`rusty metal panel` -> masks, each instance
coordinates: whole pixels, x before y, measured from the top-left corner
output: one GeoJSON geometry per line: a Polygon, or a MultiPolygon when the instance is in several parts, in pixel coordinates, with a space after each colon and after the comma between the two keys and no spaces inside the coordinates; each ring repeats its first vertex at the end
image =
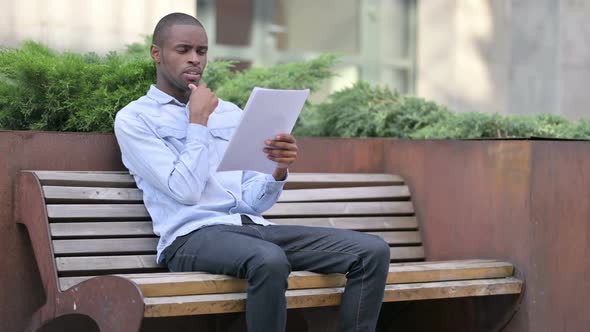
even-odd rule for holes
{"type": "Polygon", "coordinates": [[[531,178],[531,231],[529,235],[530,263],[530,270],[527,276],[529,310],[531,331],[590,331],[590,308],[587,303],[590,292],[590,142],[572,142],[541,141],[533,143],[533,170],[531,178]]]}
{"type": "MultiPolygon", "coordinates": [[[[385,143],[385,170],[405,176],[411,188],[425,244],[427,260],[467,258],[496,258],[513,262],[526,281],[526,291],[520,309],[504,331],[587,331],[590,326],[590,309],[584,302],[590,291],[590,201],[590,142],[522,141],[414,141],[390,140],[385,143]]],[[[498,303],[488,308],[493,309],[506,304],[498,303]]]]}
{"type": "MultiPolygon", "coordinates": [[[[447,259],[496,258],[513,257],[515,252],[522,252],[525,243],[515,243],[509,240],[510,237],[526,238],[528,234],[529,204],[530,148],[528,141],[391,141],[389,151],[386,147],[386,163],[389,171],[398,173],[408,179],[427,247],[427,258],[434,260],[447,259]],[[497,227],[501,223],[505,223],[511,227],[497,227]]],[[[520,254],[517,261],[511,260],[517,264],[526,259],[526,254],[520,254]]]]}
{"type": "Polygon", "coordinates": [[[19,131],[0,131],[0,200],[1,204],[0,213],[0,252],[4,253],[0,257],[0,331],[23,331],[27,320],[44,301],[43,289],[29,239],[25,228],[15,224],[13,217],[13,208],[15,179],[18,171],[26,169],[73,170],[123,170],[119,151],[113,136],[108,134],[52,133],[19,131]]]}
{"type": "Polygon", "coordinates": [[[322,172],[345,173],[349,172],[372,173],[380,173],[384,171],[383,164],[383,156],[384,139],[352,139],[330,138],[297,138],[299,150],[298,158],[291,170],[295,172],[322,172]]]}
{"type": "MultiPolygon", "coordinates": [[[[390,172],[404,176],[412,192],[429,259],[496,258],[513,262],[526,279],[527,289],[521,308],[505,331],[585,331],[589,325],[590,309],[583,301],[584,295],[590,294],[590,201],[590,150],[587,142],[517,141],[424,141],[369,139],[299,138],[300,157],[292,171],[301,172],[390,172]]],[[[26,231],[16,226],[13,219],[13,186],[17,171],[25,169],[97,170],[124,170],[114,136],[108,134],[0,132],[0,199],[3,203],[0,212],[0,250],[10,255],[0,255],[0,331],[22,331],[26,320],[43,302],[43,290],[26,231]]],[[[440,310],[438,321],[454,321],[453,310],[440,310]]],[[[490,311],[499,310],[508,300],[486,303],[490,311]]],[[[438,311],[439,306],[432,304],[418,310],[438,311]]],[[[465,309],[472,313],[476,311],[474,307],[465,309]]],[[[154,326],[156,320],[143,327],[154,326]]]]}

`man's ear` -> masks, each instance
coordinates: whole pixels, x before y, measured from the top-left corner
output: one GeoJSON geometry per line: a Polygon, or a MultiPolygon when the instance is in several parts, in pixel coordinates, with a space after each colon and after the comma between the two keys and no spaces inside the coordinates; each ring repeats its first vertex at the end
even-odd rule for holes
{"type": "Polygon", "coordinates": [[[152,44],[150,48],[150,53],[152,58],[156,64],[159,64],[161,61],[161,48],[154,44],[152,44]]]}

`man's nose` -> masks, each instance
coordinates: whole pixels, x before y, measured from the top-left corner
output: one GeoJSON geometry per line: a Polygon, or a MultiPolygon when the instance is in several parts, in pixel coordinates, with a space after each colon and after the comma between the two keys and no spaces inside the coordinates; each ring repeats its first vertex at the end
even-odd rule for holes
{"type": "Polygon", "coordinates": [[[190,52],[190,56],[191,54],[189,61],[190,62],[194,64],[199,64],[200,62],[200,58],[197,52],[190,52]]]}

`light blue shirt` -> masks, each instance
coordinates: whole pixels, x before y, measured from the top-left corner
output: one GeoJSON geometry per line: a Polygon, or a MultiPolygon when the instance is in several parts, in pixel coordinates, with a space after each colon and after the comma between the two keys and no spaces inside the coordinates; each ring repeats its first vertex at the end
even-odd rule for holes
{"type": "Polygon", "coordinates": [[[134,177],[138,187],[142,190],[144,203],[152,219],[154,233],[160,237],[157,249],[157,261],[162,262],[161,252],[178,237],[205,226],[221,224],[241,225],[240,213],[247,215],[256,223],[264,225],[270,224],[260,216],[276,202],[283,188],[284,181],[275,181],[272,175],[249,171],[216,172],[229,140],[241,117],[241,109],[234,104],[220,100],[214,112],[210,115],[207,126],[189,123],[189,114],[187,106],[152,85],[147,95],[132,102],[117,113],[115,121],[115,133],[121,150],[123,163],[134,177]]]}

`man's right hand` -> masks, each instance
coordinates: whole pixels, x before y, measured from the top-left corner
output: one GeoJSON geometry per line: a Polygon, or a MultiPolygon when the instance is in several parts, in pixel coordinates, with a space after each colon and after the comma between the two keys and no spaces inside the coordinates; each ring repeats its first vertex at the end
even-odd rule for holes
{"type": "Polygon", "coordinates": [[[190,122],[206,126],[208,121],[209,115],[214,111],[218,104],[218,97],[207,87],[205,83],[202,83],[197,86],[193,84],[188,84],[191,91],[189,100],[190,122]]]}

